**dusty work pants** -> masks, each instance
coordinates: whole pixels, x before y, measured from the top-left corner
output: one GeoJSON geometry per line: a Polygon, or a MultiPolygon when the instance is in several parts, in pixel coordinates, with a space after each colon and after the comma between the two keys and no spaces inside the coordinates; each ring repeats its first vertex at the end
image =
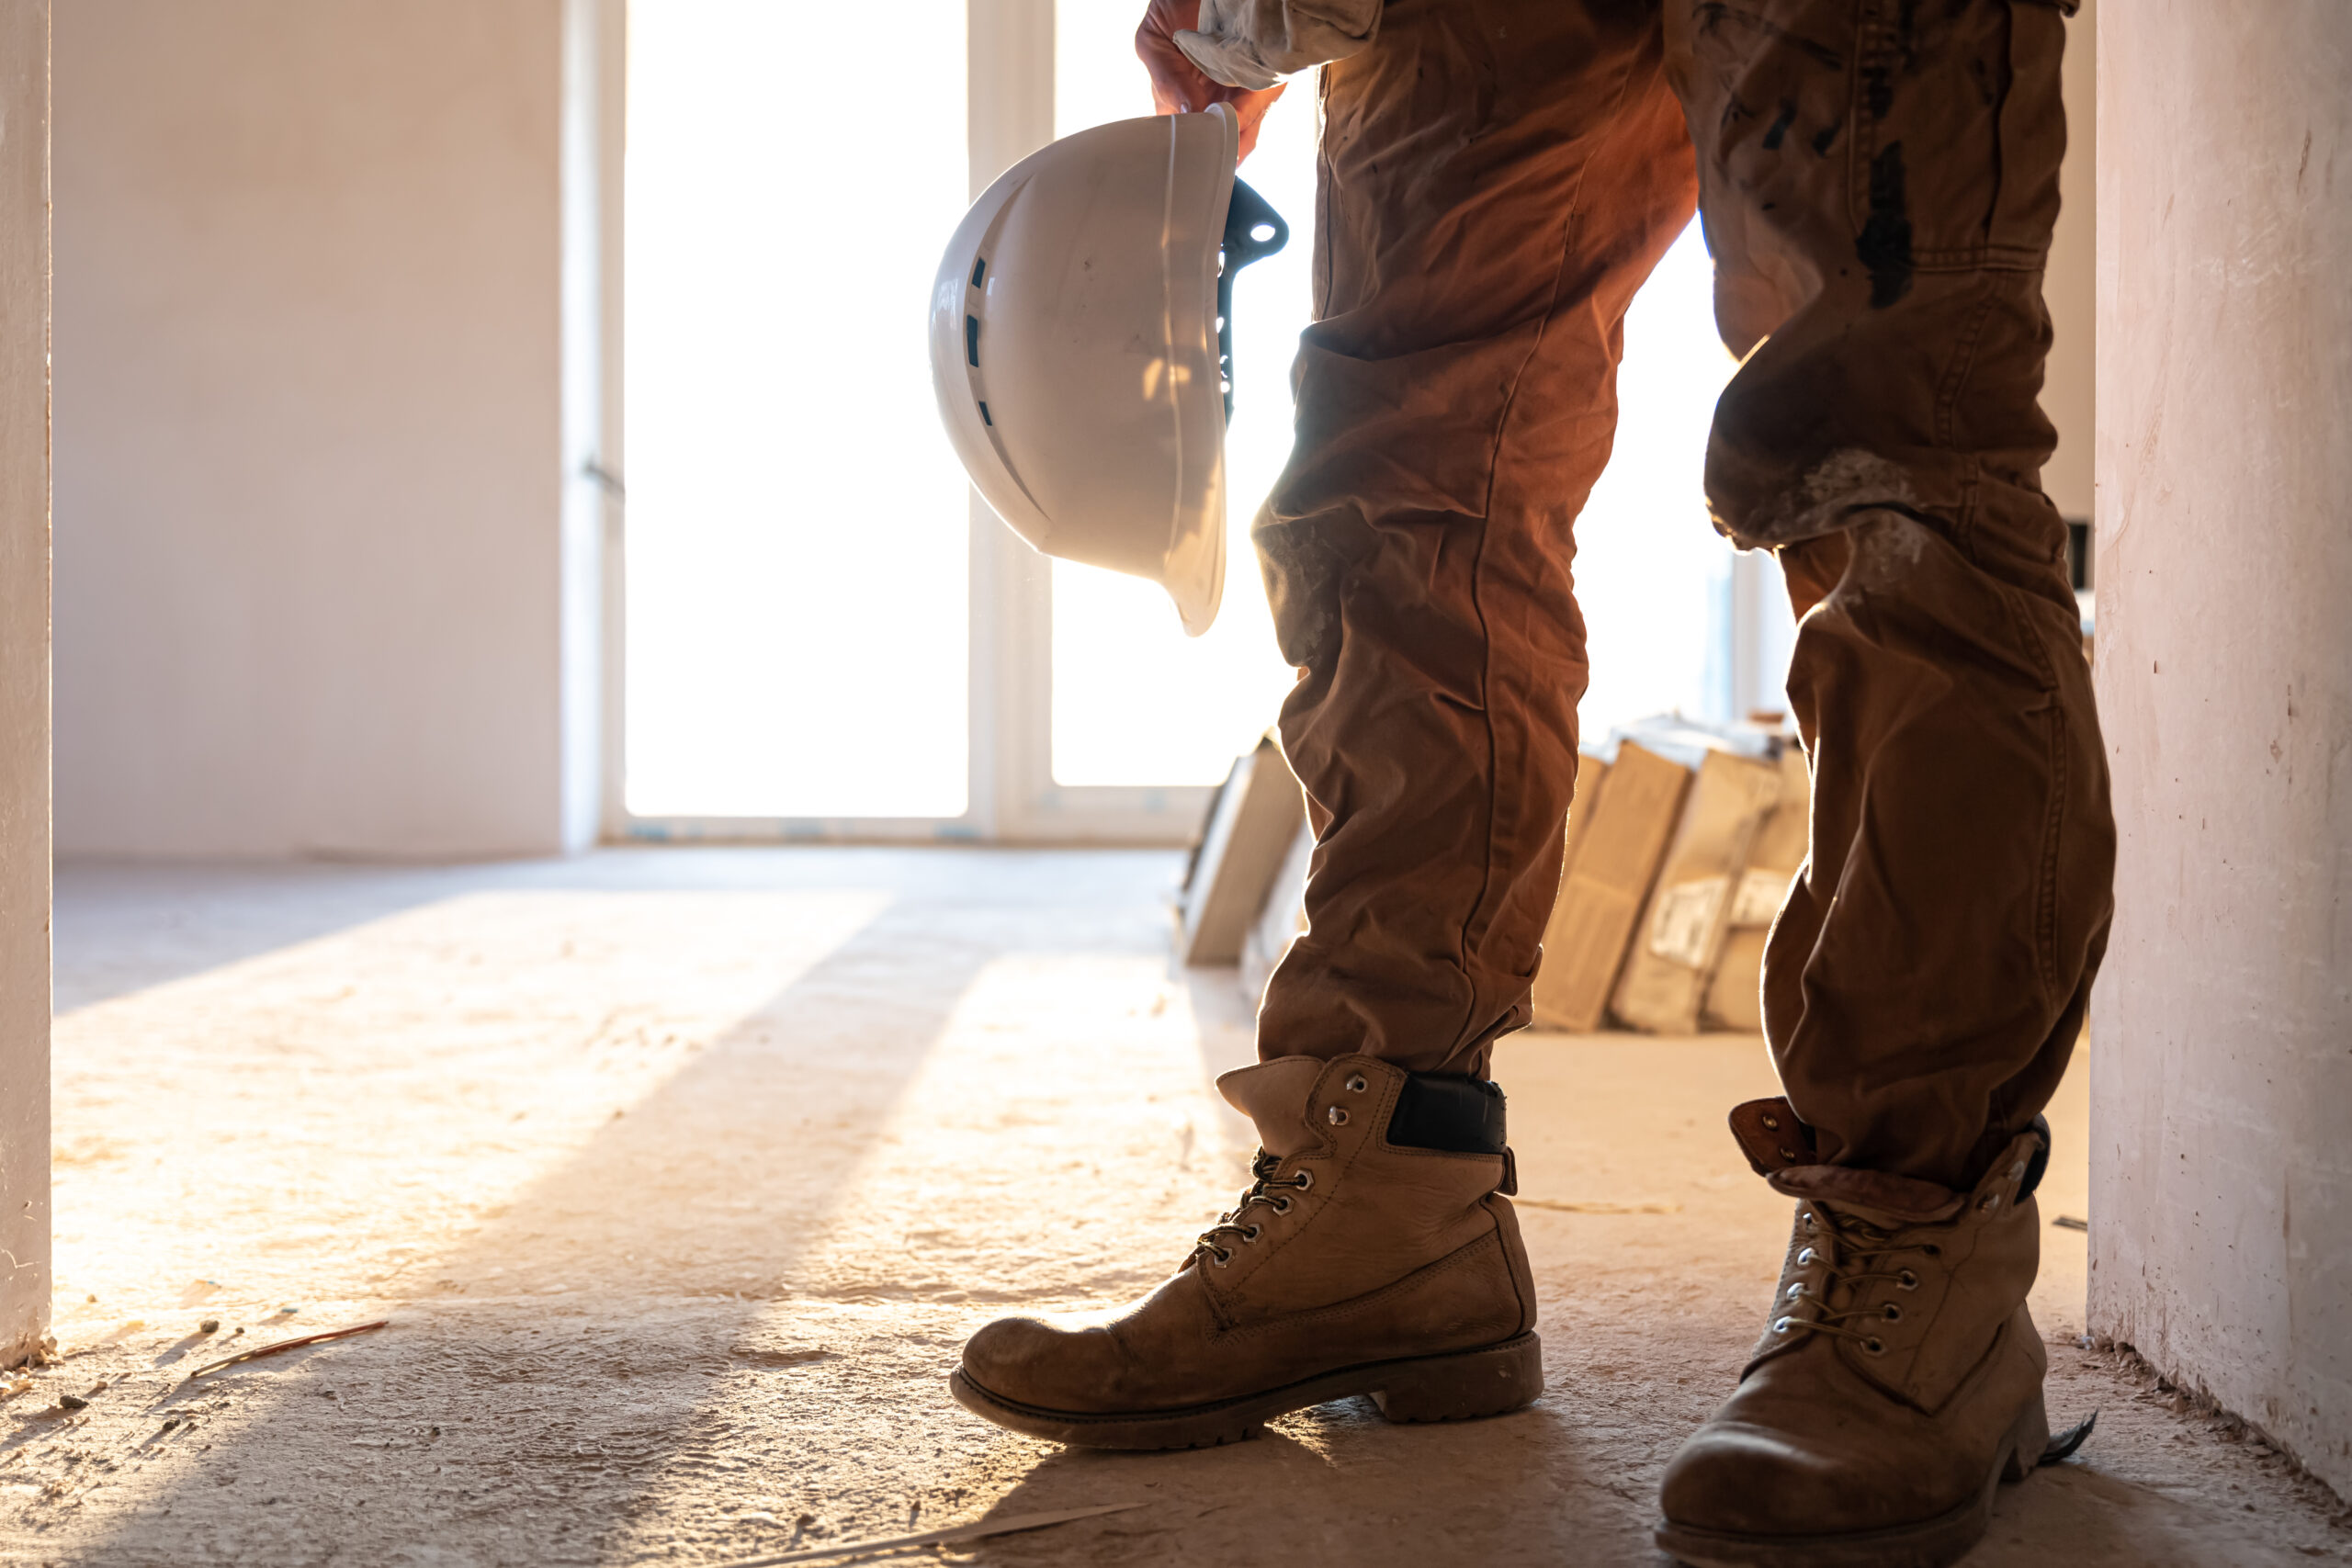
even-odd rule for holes
{"type": "Polygon", "coordinates": [[[1789,690],[1815,774],[1811,858],[1772,931],[1764,972],[1766,1032],[1789,1096],[1831,1160],[1961,1185],[2044,1104],[2061,1077],[2109,925],[2113,836],[2105,766],[2056,512],[2038,485],[2054,434],[2035,403],[2051,332],[2039,285],[2058,201],[2062,12],[2032,0],[1390,0],[1372,47],[1327,69],[1315,251],[1317,316],[1296,362],[1297,446],[1255,529],[1284,653],[1303,672],[1281,722],[1319,836],[1307,893],[1310,925],[1272,979],[1259,1023],[1263,1055],[1373,1053],[1414,1068],[1483,1071],[1493,1039],[1521,1024],[1557,880],[1588,663],[1571,580],[1572,524],[1608,457],[1626,305],[1698,202],[1717,266],[1717,323],[1744,363],[1720,402],[1704,475],[1716,525],[1737,543],[1778,551],[1801,619],[1789,690]]]}

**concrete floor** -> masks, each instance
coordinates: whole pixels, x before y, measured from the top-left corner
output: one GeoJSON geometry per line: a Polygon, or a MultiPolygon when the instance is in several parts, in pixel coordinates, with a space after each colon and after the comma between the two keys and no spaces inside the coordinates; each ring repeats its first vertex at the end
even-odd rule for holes
{"type": "MultiPolygon", "coordinates": [[[[1211,1094],[1212,1075],[1250,1055],[1245,1014],[1227,976],[1171,973],[1164,958],[1172,855],[963,851],[662,851],[486,869],[68,870],[60,882],[56,1144],[59,1361],[0,1407],[0,1562],[86,1564],[690,1564],[1023,1512],[1139,1501],[1135,1511],[950,1551],[985,1563],[1649,1563],[1653,1485],[1672,1448],[1729,1385],[1772,1285],[1788,1209],[1747,1173],[1721,1126],[1729,1104],[1771,1088],[1757,1041],[1519,1036],[1502,1049],[1552,1391],[1527,1413],[1464,1427],[1388,1428],[1359,1403],[1309,1411],[1235,1449],[1156,1457],[1068,1453],[983,1426],[947,1402],[943,1382],[965,1333],[1007,1308],[1114,1301],[1156,1280],[1238,1187],[1248,1132],[1211,1094]],[[390,1329],[182,1383],[188,1368],[239,1346],[390,1315],[390,1329]]],[[[2125,1359],[2080,1348],[2083,1236],[2052,1227],[2036,1310],[2053,1340],[2052,1419],[2102,1413],[2082,1458],[2006,1491],[1979,1564],[2267,1564],[2352,1561],[2341,1505],[2260,1444],[2142,1382],[2125,1359]]],[[[2045,1214],[2085,1213],[2080,1082],[2064,1094],[2045,1214]]]]}

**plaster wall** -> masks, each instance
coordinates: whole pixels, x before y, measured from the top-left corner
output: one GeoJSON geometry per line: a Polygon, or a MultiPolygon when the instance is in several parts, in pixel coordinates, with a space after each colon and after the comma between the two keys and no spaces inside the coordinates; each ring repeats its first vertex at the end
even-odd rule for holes
{"type": "Polygon", "coordinates": [[[595,713],[568,688],[597,672],[569,605],[594,617],[596,519],[569,496],[564,372],[564,0],[76,0],[56,16],[57,822],[61,852],[167,856],[460,856],[559,851],[594,834],[595,713]]]}
{"type": "Polygon", "coordinates": [[[2100,43],[2098,682],[2121,831],[2115,933],[2094,1007],[2091,1324],[2265,1429],[2342,1494],[2352,1495],[2352,10],[2338,0],[2276,0],[2254,27],[2240,10],[2179,0],[2140,0],[2107,10],[2100,43]]]}
{"type": "Polygon", "coordinates": [[[17,1364],[37,1345],[50,1319],[50,1165],[51,843],[49,725],[50,684],[49,235],[49,0],[0,0],[0,1368],[17,1364]]]}

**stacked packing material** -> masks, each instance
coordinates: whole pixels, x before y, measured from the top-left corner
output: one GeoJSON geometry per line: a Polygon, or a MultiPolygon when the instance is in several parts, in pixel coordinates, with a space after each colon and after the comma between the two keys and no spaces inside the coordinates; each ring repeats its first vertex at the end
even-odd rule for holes
{"type": "Polygon", "coordinates": [[[1762,934],[1804,855],[1807,806],[1804,759],[1777,721],[1716,727],[1666,715],[1613,731],[1607,749],[1580,759],[1577,795],[1567,821],[1560,893],[1545,934],[1532,996],[1537,1027],[1584,1033],[1610,1022],[1654,1032],[1691,1032],[1703,1026],[1754,1029],[1762,934]]]}
{"type": "Polygon", "coordinates": [[[1272,732],[1236,763],[1213,800],[1187,873],[1179,908],[1178,957],[1187,966],[1237,965],[1238,984],[1253,1006],[1261,998],[1267,982],[1296,937],[1306,930],[1305,889],[1316,840],[1306,809],[1304,793],[1272,732]]]}
{"type": "Polygon", "coordinates": [[[1266,735],[1250,753],[1238,759],[1213,802],[1184,884],[1178,937],[1179,959],[1187,965],[1216,965],[1240,963],[1250,929],[1258,921],[1305,818],[1303,791],[1273,736],[1266,735]]]}
{"type": "Polygon", "coordinates": [[[1569,816],[1561,887],[1545,934],[1532,996],[1535,1022],[1542,1028],[1585,1033],[1601,1026],[1621,963],[1681,811],[1691,775],[1684,765],[1634,740],[1618,744],[1613,761],[1588,754],[1580,758],[1577,798],[1569,816]]]}
{"type": "Polygon", "coordinates": [[[1611,998],[1611,1011],[1623,1024],[1652,1033],[1691,1033],[1699,1029],[1702,1003],[1730,925],[1734,896],[1742,884],[1756,832],[1779,802],[1780,782],[1772,738],[1758,732],[1704,729],[1676,722],[1648,721],[1630,731],[1645,749],[1681,763],[1690,774],[1682,811],[1660,863],[1611,998]]]}
{"type": "Polygon", "coordinates": [[[1702,1011],[1702,1022],[1709,1029],[1754,1032],[1761,1030],[1760,980],[1766,938],[1791,884],[1804,864],[1809,845],[1810,782],[1805,757],[1798,746],[1785,745],[1779,761],[1780,790],[1776,806],[1756,832],[1745,873],[1732,898],[1727,932],[1702,1011]]]}
{"type": "Polygon", "coordinates": [[[1295,940],[1306,930],[1306,887],[1316,841],[1311,824],[1302,818],[1287,853],[1274,877],[1263,908],[1244,937],[1239,967],[1240,987],[1254,1004],[1262,998],[1271,976],[1295,940]]]}

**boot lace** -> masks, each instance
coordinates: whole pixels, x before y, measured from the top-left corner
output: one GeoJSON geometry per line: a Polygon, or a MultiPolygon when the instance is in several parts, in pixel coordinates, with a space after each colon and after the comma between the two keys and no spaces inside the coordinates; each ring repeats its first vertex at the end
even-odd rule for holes
{"type": "Polygon", "coordinates": [[[1227,1268],[1235,1253],[1226,1238],[1230,1237],[1244,1245],[1254,1243],[1261,1233],[1261,1224],[1250,1219],[1250,1210],[1262,1204],[1277,1215],[1287,1214],[1293,1203],[1293,1194],[1306,1191],[1313,1184],[1312,1173],[1302,1169],[1290,1179],[1275,1180],[1280,1160],[1261,1148],[1253,1157],[1251,1167],[1253,1180],[1235,1207],[1196,1239],[1194,1258],[1205,1257],[1214,1267],[1227,1268]]]}
{"type": "MultiPolygon", "coordinates": [[[[1941,1249],[1935,1243],[1899,1243],[1892,1234],[1866,1221],[1816,1205],[1807,1209],[1804,1224],[1810,1232],[1825,1223],[1837,1239],[1835,1255],[1822,1276],[1817,1294],[1802,1280],[1790,1285],[1774,1306],[1781,1311],[1771,1322],[1771,1333],[1780,1336],[1811,1332],[1851,1339],[1868,1355],[1883,1355],[1887,1346],[1874,1325],[1900,1322],[1905,1314],[1900,1302],[1833,1309],[1829,1303],[1842,1285],[1849,1302],[1859,1301],[1865,1281],[1890,1280],[1902,1292],[1917,1290],[1920,1275],[1910,1267],[1886,1268],[1886,1261],[1905,1254],[1938,1255],[1941,1249]],[[1798,1314],[1806,1301],[1814,1302],[1816,1309],[1811,1317],[1798,1314]]],[[[1819,1256],[1809,1244],[1799,1252],[1798,1266],[1809,1268],[1819,1256]]]]}

